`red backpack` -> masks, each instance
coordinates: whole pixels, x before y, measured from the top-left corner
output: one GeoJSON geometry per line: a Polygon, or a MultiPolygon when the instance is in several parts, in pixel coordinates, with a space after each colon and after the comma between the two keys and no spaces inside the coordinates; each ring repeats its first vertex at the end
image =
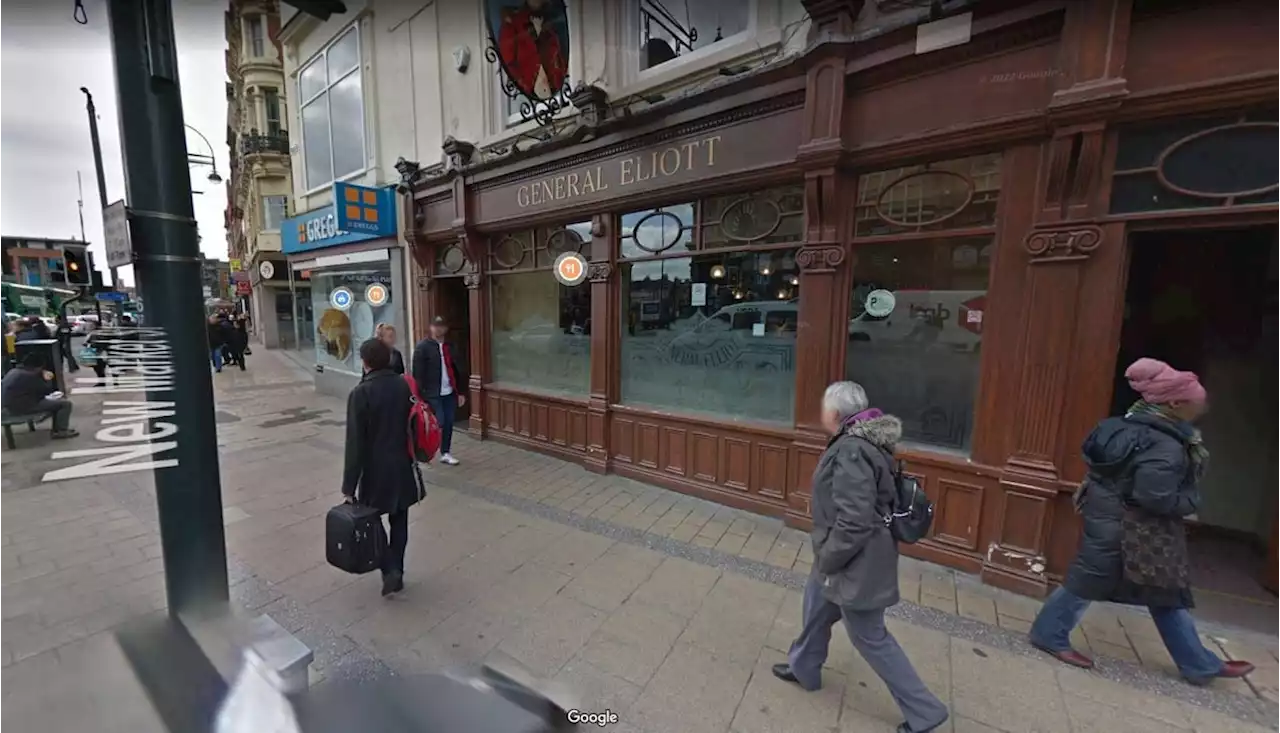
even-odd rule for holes
{"type": "Polygon", "coordinates": [[[442,441],[442,431],[435,415],[421,398],[415,380],[410,374],[406,373],[404,378],[411,392],[409,421],[407,429],[409,454],[416,462],[423,463],[430,462],[438,452],[442,441]]]}

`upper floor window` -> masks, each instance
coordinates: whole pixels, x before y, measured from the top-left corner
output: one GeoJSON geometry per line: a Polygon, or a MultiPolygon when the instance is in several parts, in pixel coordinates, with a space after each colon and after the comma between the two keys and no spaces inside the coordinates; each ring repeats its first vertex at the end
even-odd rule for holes
{"type": "Polygon", "coordinates": [[[300,70],[298,77],[298,95],[301,101],[301,120],[305,186],[308,191],[363,170],[366,164],[365,132],[358,28],[353,26],[300,70]]]}
{"type": "Polygon", "coordinates": [[[264,116],[264,128],[267,135],[272,136],[279,136],[282,131],[281,119],[282,115],[278,90],[274,88],[263,88],[264,116]]]}
{"type": "Polygon", "coordinates": [[[251,51],[251,55],[256,58],[265,56],[265,30],[262,16],[256,15],[247,17],[247,31],[249,44],[251,51]]]}
{"type": "Polygon", "coordinates": [[[262,198],[262,231],[279,231],[282,222],[286,214],[287,197],[283,195],[269,195],[262,198]]]}
{"type": "Polygon", "coordinates": [[[638,0],[640,65],[640,70],[650,69],[711,45],[749,29],[753,4],[750,0],[638,0]]]}

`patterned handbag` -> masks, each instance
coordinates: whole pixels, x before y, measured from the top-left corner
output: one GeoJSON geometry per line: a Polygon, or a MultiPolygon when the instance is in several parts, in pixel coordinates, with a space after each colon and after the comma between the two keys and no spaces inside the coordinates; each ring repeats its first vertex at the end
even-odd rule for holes
{"type": "Polygon", "coordinates": [[[1184,526],[1181,518],[1157,517],[1133,508],[1126,508],[1122,523],[1121,553],[1124,580],[1139,585],[1171,589],[1189,588],[1190,584],[1189,556],[1184,526]]]}

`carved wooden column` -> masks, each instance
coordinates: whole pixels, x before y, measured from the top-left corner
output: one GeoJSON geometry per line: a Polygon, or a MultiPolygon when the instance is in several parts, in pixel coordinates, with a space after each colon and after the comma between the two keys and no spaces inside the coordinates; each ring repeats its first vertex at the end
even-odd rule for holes
{"type": "Polygon", "coordinates": [[[796,390],[794,419],[796,436],[793,442],[786,520],[790,524],[807,527],[810,523],[810,479],[828,439],[821,425],[821,396],[826,386],[841,377],[846,329],[840,326],[847,318],[852,206],[856,177],[840,167],[847,146],[842,135],[847,60],[853,47],[850,34],[862,3],[851,0],[816,0],[804,2],[813,22],[810,31],[811,50],[806,58],[807,76],[802,142],[797,152],[797,162],[805,170],[805,243],[795,258],[800,274],[800,297],[795,356],[796,390]]]}
{"type": "Polygon", "coordinates": [[[459,235],[459,244],[467,255],[468,264],[463,279],[469,295],[470,345],[468,399],[471,407],[470,434],[481,439],[487,436],[487,408],[483,385],[491,380],[490,347],[489,284],[485,272],[487,261],[487,239],[474,231],[467,230],[459,235]]]}
{"type": "Polygon", "coordinates": [[[608,472],[610,465],[610,420],[609,405],[618,399],[620,321],[618,287],[616,273],[613,216],[604,214],[593,217],[591,229],[592,237],[590,244],[591,262],[588,268],[588,282],[586,286],[591,288],[590,387],[587,422],[587,455],[583,464],[588,470],[599,473],[608,472]]]}
{"type": "MultiPolygon", "coordinates": [[[[1124,226],[1097,224],[1106,211],[1105,181],[1109,173],[1104,152],[1108,118],[1128,92],[1122,75],[1132,0],[1083,0],[1069,5],[1061,43],[1061,84],[1047,110],[1053,131],[1051,140],[1042,147],[1036,198],[1030,227],[1021,238],[1021,253],[1004,246],[997,267],[1023,268],[1017,357],[1014,365],[1017,378],[1016,397],[1004,402],[1008,410],[997,541],[989,547],[982,574],[986,582],[1037,595],[1047,591],[1049,574],[1065,567],[1051,567],[1049,556],[1056,523],[1074,521],[1061,515],[1071,483],[1080,479],[1079,444],[1093,422],[1105,415],[1118,332],[1118,314],[1123,302],[1124,226]]],[[[1006,243],[1019,233],[1001,232],[1006,243]]]]}

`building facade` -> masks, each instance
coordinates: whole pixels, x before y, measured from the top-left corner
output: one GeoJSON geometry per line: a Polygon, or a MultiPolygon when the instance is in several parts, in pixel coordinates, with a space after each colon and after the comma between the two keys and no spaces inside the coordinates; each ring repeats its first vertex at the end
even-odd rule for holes
{"type": "MultiPolygon", "coordinates": [[[[1078,544],[1079,524],[1069,497],[1085,472],[1078,446],[1096,421],[1132,401],[1120,373],[1131,359],[1147,354],[1201,372],[1215,401],[1204,438],[1232,456],[1208,482],[1193,532],[1229,537],[1262,554],[1252,580],[1275,589],[1277,424],[1273,414],[1276,362],[1276,9],[1267,3],[1122,0],[947,3],[946,14],[870,1],[771,3],[761,0],[721,12],[714,44],[689,43],[691,24],[654,34],[655,10],[646,3],[567,3],[568,72],[573,106],[551,125],[519,123],[514,144],[505,125],[517,115],[447,103],[440,120],[418,113],[415,124],[447,133],[446,162],[413,174],[409,265],[418,335],[435,314],[449,319],[470,359],[471,432],[806,525],[810,476],[827,440],[819,423],[822,388],[839,378],[862,382],[875,404],[905,421],[902,456],[937,504],[932,536],[904,552],[981,575],[992,584],[1040,595],[1062,576],[1078,544]],[[568,251],[587,259],[587,282],[570,288],[553,278],[551,263],[568,251]]],[[[433,56],[445,100],[492,99],[514,75],[476,58],[487,45],[483,11],[432,6],[416,17],[468,12],[476,29],[451,35],[453,56],[433,56]],[[471,48],[471,72],[458,61],[471,48]]]]}
{"type": "Polygon", "coordinates": [[[228,295],[250,314],[255,339],[269,348],[295,348],[295,315],[287,281],[262,275],[286,270],[281,244],[281,229],[292,205],[291,154],[284,61],[278,36],[280,28],[280,5],[278,0],[233,0],[225,16],[228,114],[227,139],[230,150],[231,171],[227,184],[227,230],[229,258],[239,267],[232,277],[239,289],[228,295]]]}

